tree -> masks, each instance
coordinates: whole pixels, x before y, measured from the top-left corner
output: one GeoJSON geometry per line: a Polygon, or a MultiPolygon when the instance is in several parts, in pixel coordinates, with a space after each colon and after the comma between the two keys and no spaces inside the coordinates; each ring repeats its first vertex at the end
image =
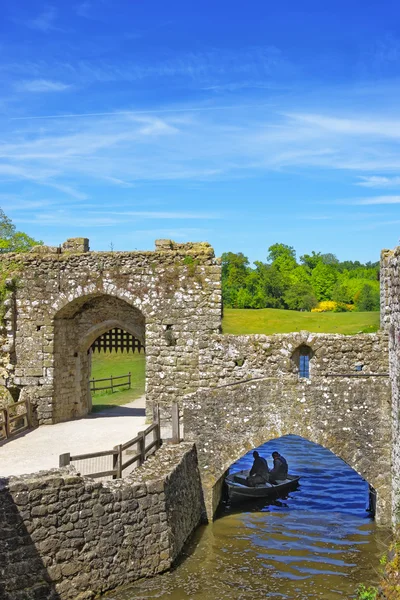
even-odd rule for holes
{"type": "Polygon", "coordinates": [[[10,218],[6,216],[2,209],[0,207],[0,253],[15,252],[28,252],[33,246],[42,244],[43,242],[35,240],[25,233],[17,231],[15,226],[12,222],[10,218]]]}
{"type": "Polygon", "coordinates": [[[363,286],[363,287],[358,297],[357,302],[357,309],[360,311],[375,311],[379,310],[380,306],[380,298],[379,293],[367,284],[363,286]]]}
{"type": "Polygon", "coordinates": [[[286,304],[289,309],[294,310],[304,310],[309,311],[316,306],[318,302],[314,294],[311,286],[307,283],[300,282],[293,285],[285,292],[284,299],[286,304]]]}
{"type": "Polygon", "coordinates": [[[246,278],[248,274],[249,264],[248,258],[241,253],[235,253],[229,252],[222,254],[221,258],[222,270],[221,280],[222,278],[223,301],[226,306],[234,306],[239,289],[245,287],[246,278]]]}
{"type": "Polygon", "coordinates": [[[326,254],[321,254],[321,259],[324,264],[329,265],[338,265],[339,263],[339,261],[335,255],[331,253],[324,253],[326,254]]]}
{"type": "Polygon", "coordinates": [[[296,259],[296,254],[294,248],[285,244],[280,243],[276,243],[268,248],[268,259],[272,264],[275,267],[282,272],[287,272],[296,267],[297,266],[296,259]]]}
{"type": "Polygon", "coordinates": [[[300,258],[301,263],[304,265],[311,271],[316,267],[318,263],[322,261],[321,253],[317,253],[313,250],[311,255],[307,254],[302,255],[300,258]]]}
{"type": "Polygon", "coordinates": [[[250,293],[247,289],[243,288],[241,288],[238,292],[237,294],[235,306],[238,308],[251,308],[252,306],[252,297],[250,293]]]}
{"type": "Polygon", "coordinates": [[[337,278],[337,273],[334,267],[320,262],[312,272],[311,278],[313,291],[316,297],[319,301],[328,300],[332,298],[333,289],[334,289],[337,278]]]}

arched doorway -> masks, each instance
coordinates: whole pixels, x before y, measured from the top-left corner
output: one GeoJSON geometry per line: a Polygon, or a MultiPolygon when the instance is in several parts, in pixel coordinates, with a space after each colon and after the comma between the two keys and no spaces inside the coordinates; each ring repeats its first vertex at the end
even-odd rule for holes
{"type": "Polygon", "coordinates": [[[82,297],[71,302],[60,310],[54,317],[54,375],[53,422],[58,422],[85,416],[91,409],[91,396],[89,382],[91,367],[91,355],[88,351],[96,340],[108,331],[117,328],[129,333],[144,346],[145,342],[145,320],[142,312],[125,301],[111,296],[102,294],[82,297]]]}
{"type": "Polygon", "coordinates": [[[145,387],[145,348],[143,343],[131,332],[114,325],[98,337],[97,337],[88,350],[91,370],[90,384],[92,412],[100,412],[132,402],[136,400],[135,409],[145,411],[144,399],[145,387]]]}

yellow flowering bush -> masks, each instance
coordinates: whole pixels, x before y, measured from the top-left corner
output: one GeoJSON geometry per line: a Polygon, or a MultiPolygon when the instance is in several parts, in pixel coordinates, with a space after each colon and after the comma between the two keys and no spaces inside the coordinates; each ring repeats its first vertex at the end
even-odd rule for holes
{"type": "Polygon", "coordinates": [[[330,300],[326,300],[328,301],[323,301],[319,302],[317,306],[310,311],[313,312],[318,312],[316,313],[325,312],[339,312],[354,311],[355,306],[351,304],[347,304],[330,300]]]}

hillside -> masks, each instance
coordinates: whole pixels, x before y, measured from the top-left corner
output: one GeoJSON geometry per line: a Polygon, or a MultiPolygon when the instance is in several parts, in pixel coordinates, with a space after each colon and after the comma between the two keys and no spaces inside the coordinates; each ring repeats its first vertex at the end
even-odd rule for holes
{"type": "Polygon", "coordinates": [[[224,308],[223,334],[251,334],[258,333],[262,334],[285,333],[303,330],[320,333],[339,333],[350,335],[362,332],[370,333],[378,330],[379,326],[380,312],[316,313],[267,308],[258,310],[224,308]]]}

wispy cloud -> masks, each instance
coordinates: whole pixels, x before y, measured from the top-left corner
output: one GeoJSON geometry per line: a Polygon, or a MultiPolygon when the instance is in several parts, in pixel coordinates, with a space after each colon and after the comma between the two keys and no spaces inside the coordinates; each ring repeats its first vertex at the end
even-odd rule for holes
{"type": "Polygon", "coordinates": [[[65,91],[71,88],[73,86],[61,82],[43,79],[35,79],[22,81],[16,83],[16,89],[19,91],[31,92],[35,93],[50,92],[56,92],[65,91]]]}
{"type": "Polygon", "coordinates": [[[76,8],[76,14],[81,17],[86,18],[88,18],[91,13],[92,5],[93,7],[93,2],[89,1],[90,0],[85,0],[77,5],[76,8]]]}
{"type": "Polygon", "coordinates": [[[372,136],[394,138],[400,138],[400,119],[396,118],[390,119],[364,118],[357,116],[350,118],[323,115],[319,114],[295,113],[290,113],[286,115],[294,120],[315,126],[320,130],[342,134],[361,136],[372,136]]]}
{"type": "Polygon", "coordinates": [[[53,188],[79,200],[83,200],[88,198],[88,195],[65,183],[57,181],[55,178],[61,174],[59,170],[43,168],[37,168],[30,166],[25,167],[23,166],[6,163],[0,164],[0,180],[4,179],[13,181],[18,180],[27,180],[38,185],[53,188]]]}
{"type": "MultiPolygon", "coordinates": [[[[207,221],[211,219],[222,218],[212,213],[206,213],[202,214],[186,212],[187,213],[173,211],[169,212],[145,211],[146,212],[137,211],[117,212],[85,211],[85,216],[80,216],[78,220],[68,208],[55,210],[51,213],[43,212],[34,216],[30,216],[22,217],[18,215],[15,219],[16,222],[27,223],[39,223],[43,226],[64,225],[73,225],[76,227],[110,227],[129,223],[136,224],[142,220],[152,220],[156,221],[171,220],[202,220],[207,221]]],[[[203,230],[199,228],[189,228],[191,232],[203,230]]],[[[176,228],[168,229],[169,232],[176,231],[176,228]]],[[[155,231],[161,232],[162,229],[154,230],[155,231]]],[[[184,229],[188,232],[188,227],[184,229]]]]}
{"type": "MultiPolygon", "coordinates": [[[[88,198],[79,188],[83,185],[88,186],[94,183],[128,188],[144,181],[175,181],[254,177],[261,173],[297,168],[308,169],[353,171],[362,187],[387,186],[400,183],[400,178],[390,173],[400,170],[400,159],[394,137],[397,125],[400,142],[400,120],[393,119],[392,135],[375,139],[375,134],[368,136],[368,131],[377,131],[361,113],[358,117],[317,115],[306,111],[294,114],[274,111],[268,106],[254,102],[247,104],[168,106],[146,111],[125,110],[87,115],[68,115],[72,118],[53,118],[46,121],[18,121],[18,135],[13,130],[15,120],[0,146],[0,176],[15,180],[28,179],[36,184],[51,187],[78,199],[88,198]]],[[[357,204],[397,204],[394,196],[357,199],[357,204]]],[[[386,129],[391,129],[387,120],[386,129]]]]}
{"type": "MultiPolygon", "coordinates": [[[[36,78],[68,79],[73,76],[75,85],[108,84],[116,82],[134,83],[144,80],[157,80],[161,86],[160,80],[174,81],[174,85],[184,85],[196,89],[209,88],[225,84],[228,76],[233,92],[236,85],[238,90],[244,77],[249,81],[257,82],[262,87],[273,78],[281,79],[283,73],[287,75],[293,74],[293,68],[279,49],[273,46],[263,46],[232,50],[221,49],[212,49],[202,52],[181,53],[177,55],[171,51],[153,57],[151,61],[142,57],[126,61],[113,62],[109,60],[95,61],[82,58],[71,62],[60,60],[26,61],[25,63],[3,62],[0,69],[11,74],[20,73],[28,74],[34,69],[36,78]]],[[[46,27],[57,29],[51,20],[46,27]]]]}
{"type": "Polygon", "coordinates": [[[51,30],[55,29],[54,23],[57,16],[57,12],[55,6],[48,6],[45,10],[32,20],[25,22],[31,28],[43,32],[47,32],[51,30]]]}
{"type": "Polygon", "coordinates": [[[126,216],[138,217],[148,219],[202,219],[206,220],[213,219],[220,219],[224,217],[221,214],[212,212],[203,213],[191,212],[180,212],[170,211],[172,212],[164,211],[135,211],[113,212],[111,210],[111,214],[126,216]]]}
{"type": "Polygon", "coordinates": [[[377,176],[359,176],[360,181],[355,184],[363,187],[374,188],[391,188],[400,186],[400,177],[398,176],[393,177],[377,176]]]}
{"type": "Polygon", "coordinates": [[[386,196],[378,196],[374,197],[357,199],[346,202],[347,204],[368,206],[369,205],[393,205],[400,204],[400,196],[392,195],[386,196]]]}

